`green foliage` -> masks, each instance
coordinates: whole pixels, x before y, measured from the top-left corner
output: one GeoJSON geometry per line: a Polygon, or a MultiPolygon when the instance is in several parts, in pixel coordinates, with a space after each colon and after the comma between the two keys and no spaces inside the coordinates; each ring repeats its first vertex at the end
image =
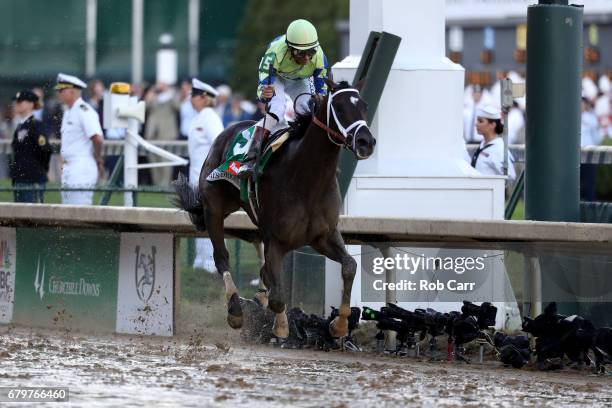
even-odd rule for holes
{"type": "Polygon", "coordinates": [[[258,80],[258,68],[260,60],[270,42],[276,37],[284,34],[289,23],[295,19],[304,18],[314,24],[317,29],[319,40],[331,66],[337,61],[340,44],[340,39],[336,27],[338,21],[348,19],[349,9],[349,0],[310,0],[306,2],[294,0],[287,0],[279,2],[274,2],[267,0],[249,0],[239,31],[231,85],[234,90],[243,93],[248,98],[254,98],[258,80]]]}

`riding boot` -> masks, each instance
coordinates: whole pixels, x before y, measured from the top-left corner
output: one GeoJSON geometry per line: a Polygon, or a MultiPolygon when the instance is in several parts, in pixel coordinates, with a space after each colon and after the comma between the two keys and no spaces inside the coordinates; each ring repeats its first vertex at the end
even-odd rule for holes
{"type": "Polygon", "coordinates": [[[265,143],[270,133],[270,131],[264,128],[257,126],[255,129],[252,142],[248,151],[237,173],[237,176],[242,179],[252,177],[256,163],[256,160],[260,153],[262,147],[265,143]]]}

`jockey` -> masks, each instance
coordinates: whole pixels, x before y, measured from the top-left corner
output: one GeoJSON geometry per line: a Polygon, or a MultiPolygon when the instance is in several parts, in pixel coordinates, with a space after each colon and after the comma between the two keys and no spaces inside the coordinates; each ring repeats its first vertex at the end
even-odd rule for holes
{"type": "MultiPolygon", "coordinates": [[[[285,94],[289,95],[294,101],[301,94],[312,94],[325,95],[327,91],[325,80],[327,78],[328,62],[319,44],[316,28],[308,21],[303,19],[293,21],[288,27],[286,34],[276,38],[270,44],[259,65],[259,83],[257,93],[258,99],[264,102],[269,102],[265,118],[257,123],[249,150],[237,174],[241,178],[246,178],[252,176],[255,160],[268,137],[272,128],[280,121],[284,119],[286,103],[285,94]]],[[[304,114],[310,111],[308,104],[310,98],[299,97],[296,103],[296,114],[304,114]]]]}

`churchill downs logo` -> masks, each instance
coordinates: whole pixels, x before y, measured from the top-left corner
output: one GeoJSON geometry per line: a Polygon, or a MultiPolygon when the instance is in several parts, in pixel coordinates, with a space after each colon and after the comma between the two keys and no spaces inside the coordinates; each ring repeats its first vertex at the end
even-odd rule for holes
{"type": "MultiPolygon", "coordinates": [[[[74,296],[79,296],[98,297],[101,291],[100,284],[87,282],[83,277],[76,281],[67,281],[63,280],[59,277],[51,276],[48,281],[48,285],[47,289],[48,293],[55,295],[74,296]]],[[[46,265],[44,262],[41,269],[41,262],[39,256],[38,260],[35,279],[34,283],[35,293],[39,295],[40,299],[42,300],[45,294],[45,283],[46,265]]]]}
{"type": "Polygon", "coordinates": [[[11,273],[10,269],[12,265],[10,248],[7,240],[2,240],[0,243],[0,302],[9,302],[11,299],[11,294],[12,290],[11,285],[11,273]]]}
{"type": "Polygon", "coordinates": [[[142,251],[140,246],[136,246],[135,250],[136,254],[135,267],[135,277],[136,291],[138,296],[143,302],[147,302],[152,295],[155,281],[155,262],[156,248],[155,246],[151,246],[150,254],[142,251]]]}
{"type": "Polygon", "coordinates": [[[10,252],[10,248],[7,240],[4,240],[0,241],[0,269],[10,269],[11,265],[12,265],[11,261],[11,257],[12,253],[10,252]]]}

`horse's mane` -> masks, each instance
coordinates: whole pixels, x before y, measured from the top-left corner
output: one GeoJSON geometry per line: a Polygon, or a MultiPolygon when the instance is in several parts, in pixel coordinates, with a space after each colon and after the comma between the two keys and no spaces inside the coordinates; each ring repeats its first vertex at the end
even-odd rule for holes
{"type": "MultiPolygon", "coordinates": [[[[304,114],[303,115],[297,114],[295,120],[289,123],[289,130],[291,138],[301,138],[305,134],[306,130],[309,126],[312,121],[312,113],[304,114]]],[[[320,105],[324,101],[326,101],[326,97],[324,98],[317,96],[313,96],[311,100],[311,108],[312,112],[317,112],[320,105]]],[[[334,86],[334,90],[349,88],[350,84],[346,81],[341,81],[334,86]]]]}
{"type": "Polygon", "coordinates": [[[302,115],[296,115],[295,120],[289,123],[289,129],[290,137],[298,139],[302,137],[305,133],[307,129],[312,121],[312,115],[310,113],[302,115]]]}
{"type": "Polygon", "coordinates": [[[342,81],[338,83],[337,83],[335,87],[334,86],[334,90],[345,89],[345,88],[349,88],[351,87],[349,83],[346,81],[342,81]]]}

